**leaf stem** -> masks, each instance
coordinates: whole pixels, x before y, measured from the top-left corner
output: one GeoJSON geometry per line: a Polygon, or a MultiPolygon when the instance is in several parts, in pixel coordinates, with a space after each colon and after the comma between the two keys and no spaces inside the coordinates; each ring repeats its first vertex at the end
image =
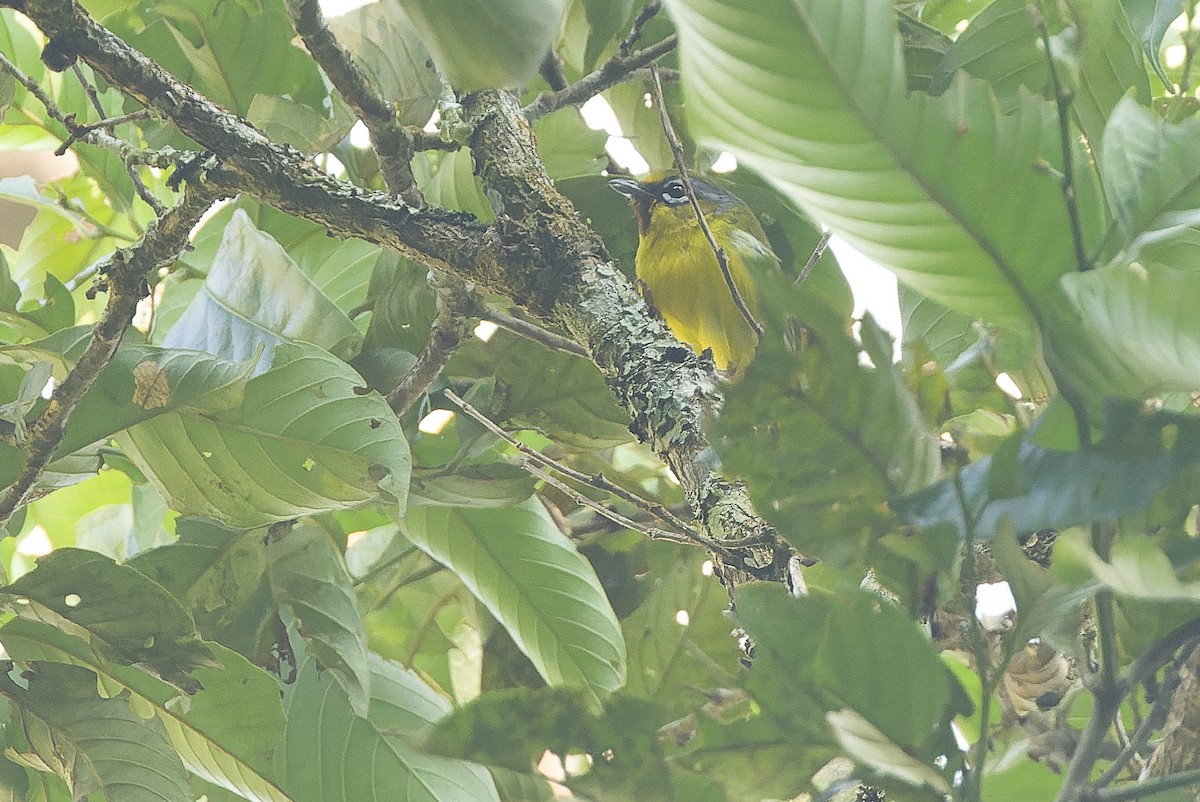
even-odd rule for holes
{"type": "Polygon", "coordinates": [[[651,69],[652,83],[654,91],[654,101],[658,108],[664,133],[674,157],[675,166],[685,187],[698,223],[707,241],[715,256],[724,279],[737,308],[746,322],[759,337],[763,336],[765,330],[753,316],[735,284],[724,249],[717,243],[701,208],[690,176],[686,167],[682,147],[670,119],[667,109],[657,66],[652,64],[651,69]]]}

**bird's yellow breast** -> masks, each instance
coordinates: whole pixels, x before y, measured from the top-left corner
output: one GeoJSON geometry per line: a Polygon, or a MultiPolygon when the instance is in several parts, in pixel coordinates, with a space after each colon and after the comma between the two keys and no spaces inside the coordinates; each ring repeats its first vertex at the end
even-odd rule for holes
{"type": "MultiPolygon", "coordinates": [[[[717,369],[737,374],[753,360],[758,337],[736,305],[711,247],[688,207],[684,216],[676,209],[656,206],[640,241],[636,259],[636,275],[644,283],[649,299],[678,338],[699,352],[711,348],[717,369]]],[[[751,312],[757,314],[757,297],[754,282],[743,251],[745,244],[738,241],[738,234],[751,237],[716,216],[705,216],[718,242],[723,247],[735,286],[751,312]]]]}

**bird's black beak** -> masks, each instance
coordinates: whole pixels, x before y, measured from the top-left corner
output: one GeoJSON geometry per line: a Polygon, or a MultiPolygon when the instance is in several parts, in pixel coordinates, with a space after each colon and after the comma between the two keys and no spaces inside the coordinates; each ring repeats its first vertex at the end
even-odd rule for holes
{"type": "Polygon", "coordinates": [[[622,177],[616,177],[609,179],[608,185],[617,192],[631,199],[636,200],[642,199],[651,201],[656,200],[656,196],[641,184],[633,179],[622,177]]]}

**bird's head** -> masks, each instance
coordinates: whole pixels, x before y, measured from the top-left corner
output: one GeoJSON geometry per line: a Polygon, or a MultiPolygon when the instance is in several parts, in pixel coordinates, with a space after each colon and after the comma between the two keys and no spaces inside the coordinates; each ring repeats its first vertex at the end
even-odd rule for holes
{"type": "MultiPolygon", "coordinates": [[[[616,191],[628,197],[635,210],[640,235],[644,235],[653,223],[669,223],[673,226],[682,224],[697,225],[684,183],[677,173],[660,171],[651,173],[640,180],[623,177],[611,178],[608,183],[616,191]]],[[[701,209],[707,219],[717,218],[746,205],[731,193],[700,179],[693,179],[692,184],[701,209]]]]}

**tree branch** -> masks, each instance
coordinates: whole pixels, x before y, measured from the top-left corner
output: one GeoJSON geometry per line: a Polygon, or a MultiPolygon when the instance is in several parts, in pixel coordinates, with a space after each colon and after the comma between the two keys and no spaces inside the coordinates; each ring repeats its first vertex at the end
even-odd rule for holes
{"type": "Polygon", "coordinates": [[[434,273],[431,278],[437,297],[437,313],[431,327],[430,337],[414,365],[387,397],[387,401],[398,416],[404,415],[437,377],[463,340],[471,336],[478,314],[476,292],[459,279],[434,273]]]}
{"type": "Polygon", "coordinates": [[[132,320],[138,303],[148,292],[147,277],[160,268],[171,263],[187,245],[189,233],[215,198],[207,191],[195,191],[189,188],[179,203],[152,225],[139,243],[126,250],[114,253],[100,271],[105,278],[109,297],[104,311],[96,325],[90,342],[78,361],[55,389],[47,406],[30,427],[27,449],[28,458],[22,472],[0,500],[0,524],[4,523],[25,500],[62,440],[70,414],[111,360],[132,320]]]}
{"type": "Polygon", "coordinates": [[[650,64],[673,50],[677,43],[676,35],[671,35],[657,43],[635,53],[615,55],[587,76],[559,91],[541,94],[523,110],[526,119],[532,122],[545,115],[567,106],[581,105],[595,95],[626,80],[631,73],[650,64]]]}
{"type": "Polygon", "coordinates": [[[533,136],[513,97],[502,92],[485,92],[464,98],[464,111],[476,128],[470,143],[484,182],[505,204],[493,227],[485,227],[466,214],[436,209],[414,209],[383,193],[372,192],[334,180],[298,153],[275,145],[259,132],[177,80],[66,0],[23,0],[24,12],[64,51],[77,54],[114,85],[161,112],[183,132],[222,159],[202,175],[207,186],[222,194],[250,193],[288,213],[317,222],[337,237],[356,237],[396,250],[411,259],[507,296],[535,316],[563,329],[589,352],[631,420],[631,430],[661,456],[676,475],[702,528],[714,539],[765,544],[741,549],[721,569],[743,570],[759,578],[783,581],[792,549],[752,509],[744,488],[716,475],[717,460],[704,433],[704,422],[721,407],[714,373],[666,331],[610,259],[599,237],[580,220],[572,205],[554,187],[540,160],[533,136]]]}

